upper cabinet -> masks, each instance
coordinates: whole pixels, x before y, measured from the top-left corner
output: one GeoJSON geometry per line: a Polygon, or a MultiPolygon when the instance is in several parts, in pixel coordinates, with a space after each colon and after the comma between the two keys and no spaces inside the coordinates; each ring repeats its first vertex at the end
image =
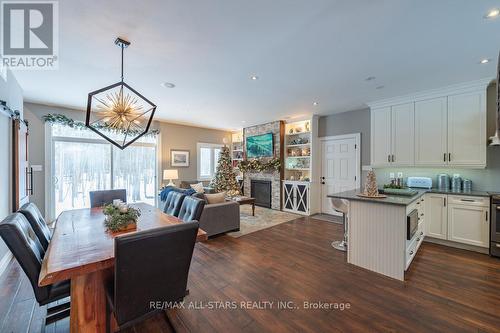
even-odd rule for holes
{"type": "Polygon", "coordinates": [[[419,101],[415,103],[415,165],[422,166],[441,166],[446,165],[447,159],[446,155],[447,149],[447,98],[443,97],[427,100],[419,101]]]}
{"type": "Polygon", "coordinates": [[[414,104],[412,103],[398,105],[371,110],[371,166],[411,166],[414,162],[414,104]]]}
{"type": "Polygon", "coordinates": [[[487,145],[486,130],[486,93],[483,91],[450,96],[448,98],[448,161],[449,165],[460,166],[486,166],[486,149],[487,145]]]}
{"type": "Polygon", "coordinates": [[[475,168],[486,168],[486,149],[487,145],[486,130],[486,90],[489,80],[483,80],[467,84],[458,85],[413,96],[393,99],[370,104],[371,110],[371,163],[373,167],[404,166],[427,166],[431,167],[448,166],[475,168]]]}

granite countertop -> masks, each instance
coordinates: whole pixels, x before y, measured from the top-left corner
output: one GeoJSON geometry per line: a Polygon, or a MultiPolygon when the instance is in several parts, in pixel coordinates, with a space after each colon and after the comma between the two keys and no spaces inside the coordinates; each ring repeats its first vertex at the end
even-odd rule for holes
{"type": "Polygon", "coordinates": [[[489,192],[481,191],[453,191],[449,190],[429,189],[413,189],[418,192],[413,196],[406,196],[387,194],[387,198],[374,198],[360,197],[356,194],[362,193],[363,189],[358,189],[349,191],[326,195],[331,198],[339,198],[349,200],[372,202],[384,204],[400,205],[405,206],[409,205],[414,201],[419,198],[423,195],[427,193],[449,194],[452,195],[475,196],[487,197],[491,196],[489,192]]]}

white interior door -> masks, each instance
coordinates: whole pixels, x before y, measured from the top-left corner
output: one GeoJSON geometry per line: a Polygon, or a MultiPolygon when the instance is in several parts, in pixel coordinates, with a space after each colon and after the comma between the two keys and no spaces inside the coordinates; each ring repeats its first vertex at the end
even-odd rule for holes
{"type": "Polygon", "coordinates": [[[336,138],[326,139],[321,142],[322,160],[322,169],[321,199],[322,204],[321,211],[326,214],[339,215],[332,208],[330,200],[326,195],[355,189],[359,186],[360,169],[359,166],[360,155],[359,144],[359,135],[353,135],[351,136],[340,136],[336,138]]]}

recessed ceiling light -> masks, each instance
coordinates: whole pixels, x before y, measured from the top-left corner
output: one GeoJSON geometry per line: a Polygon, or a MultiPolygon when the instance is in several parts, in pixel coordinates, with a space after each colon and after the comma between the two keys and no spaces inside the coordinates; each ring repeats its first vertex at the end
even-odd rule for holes
{"type": "Polygon", "coordinates": [[[175,84],[168,82],[164,82],[160,84],[162,87],[167,88],[174,88],[175,86],[175,84]]]}
{"type": "Polygon", "coordinates": [[[254,81],[259,79],[260,78],[256,75],[251,75],[250,78],[251,80],[255,80],[254,81]]]}
{"type": "Polygon", "coordinates": [[[486,59],[481,59],[479,63],[482,64],[486,64],[490,62],[490,59],[484,58],[486,59]]]}
{"type": "Polygon", "coordinates": [[[372,81],[376,79],[376,77],[374,76],[370,76],[366,78],[365,81],[372,81]]]}
{"type": "Polygon", "coordinates": [[[488,19],[492,19],[498,17],[500,14],[500,9],[496,8],[489,10],[484,16],[484,18],[488,19]]]}
{"type": "Polygon", "coordinates": [[[319,104],[319,103],[315,101],[316,102],[311,103],[314,105],[312,106],[318,106],[319,104]]]}
{"type": "Polygon", "coordinates": [[[385,86],[383,85],[379,85],[381,86],[378,86],[375,88],[379,90],[385,88],[385,86]]]}

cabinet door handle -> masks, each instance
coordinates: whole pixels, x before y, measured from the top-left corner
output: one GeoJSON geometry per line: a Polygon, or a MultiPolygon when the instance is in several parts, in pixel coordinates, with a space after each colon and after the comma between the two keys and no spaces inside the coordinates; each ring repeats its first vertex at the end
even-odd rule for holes
{"type": "Polygon", "coordinates": [[[445,208],[446,206],[446,197],[443,198],[443,204],[445,208]]]}
{"type": "Polygon", "coordinates": [[[488,219],[488,211],[484,212],[487,213],[485,215],[486,219],[485,219],[487,223],[488,219]]]}
{"type": "Polygon", "coordinates": [[[388,162],[390,163],[391,162],[391,158],[389,154],[388,156],[388,162]]]}
{"type": "Polygon", "coordinates": [[[451,153],[448,153],[448,161],[451,162],[451,153]]]}
{"type": "Polygon", "coordinates": [[[410,256],[413,255],[414,251],[413,250],[410,252],[410,256]]]}
{"type": "Polygon", "coordinates": [[[446,162],[446,153],[444,153],[443,156],[443,161],[446,162]]]}
{"type": "Polygon", "coordinates": [[[392,155],[392,162],[395,162],[395,155],[392,155]]]}
{"type": "Polygon", "coordinates": [[[471,199],[460,199],[460,201],[467,202],[477,202],[475,200],[471,199]]]}

